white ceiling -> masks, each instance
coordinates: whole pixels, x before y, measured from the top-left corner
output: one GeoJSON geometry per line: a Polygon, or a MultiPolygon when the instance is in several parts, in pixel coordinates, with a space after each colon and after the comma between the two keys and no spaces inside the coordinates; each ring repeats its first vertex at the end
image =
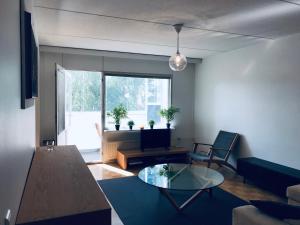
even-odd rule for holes
{"type": "Polygon", "coordinates": [[[300,32],[300,0],[34,0],[34,13],[39,41],[41,45],[81,48],[160,55],[172,55],[176,50],[176,34],[171,25],[177,23],[184,23],[185,25],[180,35],[182,53],[189,57],[200,58],[221,52],[229,51],[250,45],[271,40],[283,36],[300,32]]]}

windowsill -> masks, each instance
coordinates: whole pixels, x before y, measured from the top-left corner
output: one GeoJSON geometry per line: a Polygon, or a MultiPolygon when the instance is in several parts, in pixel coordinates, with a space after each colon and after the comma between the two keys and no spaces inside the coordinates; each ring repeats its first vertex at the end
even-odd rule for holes
{"type": "MultiPolygon", "coordinates": [[[[108,132],[115,133],[120,132],[125,133],[129,132],[127,133],[134,132],[138,132],[142,129],[131,129],[133,130],[125,129],[116,130],[112,129],[105,129],[104,132],[108,132]]],[[[168,129],[164,127],[156,127],[158,128],[154,128],[153,130],[158,129],[168,129]]],[[[172,130],[175,130],[175,128],[173,127],[169,128],[172,130]]],[[[150,128],[143,128],[146,130],[150,130],[150,128]]]]}

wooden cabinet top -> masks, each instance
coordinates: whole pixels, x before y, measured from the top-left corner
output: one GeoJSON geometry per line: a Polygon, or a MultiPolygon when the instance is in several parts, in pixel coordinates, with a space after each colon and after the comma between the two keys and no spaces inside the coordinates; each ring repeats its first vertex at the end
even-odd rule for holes
{"type": "Polygon", "coordinates": [[[17,218],[17,224],[20,224],[75,215],[91,212],[96,212],[111,209],[104,195],[85,163],[76,147],[77,146],[55,146],[53,151],[47,151],[45,146],[36,150],[28,176],[20,206],[19,212],[17,218]]]}

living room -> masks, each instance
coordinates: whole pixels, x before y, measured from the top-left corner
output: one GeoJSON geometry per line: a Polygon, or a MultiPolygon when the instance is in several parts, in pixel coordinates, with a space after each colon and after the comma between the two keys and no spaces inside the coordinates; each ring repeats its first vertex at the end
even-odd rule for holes
{"type": "Polygon", "coordinates": [[[300,106],[297,102],[300,90],[299,64],[300,36],[300,2],[296,0],[194,1],[156,1],[118,0],[114,1],[78,0],[28,0],[14,1],[4,0],[1,4],[1,53],[0,112],[1,116],[0,159],[2,184],[0,194],[0,224],[122,224],[126,225],[151,224],[211,224],[215,225],[266,224],[299,224],[300,187],[299,136],[300,106]]]}

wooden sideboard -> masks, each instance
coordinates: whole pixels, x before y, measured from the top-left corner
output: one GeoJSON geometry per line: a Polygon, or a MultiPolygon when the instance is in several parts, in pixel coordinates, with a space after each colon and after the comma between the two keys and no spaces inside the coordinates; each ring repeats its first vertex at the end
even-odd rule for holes
{"type": "Polygon", "coordinates": [[[111,225],[111,208],[104,195],[85,163],[76,147],[77,146],[55,146],[53,151],[47,151],[47,147],[42,147],[36,150],[28,176],[20,206],[17,218],[16,224],[54,225],[91,225],[96,224],[107,225],[111,225]]]}
{"type": "Polygon", "coordinates": [[[144,151],[141,151],[141,149],[123,150],[118,150],[117,153],[117,161],[119,165],[122,169],[127,169],[128,165],[128,161],[131,159],[139,159],[141,160],[158,157],[169,157],[180,156],[185,160],[189,150],[183,147],[171,147],[168,149],[163,148],[153,149],[148,149],[144,151]]]}

